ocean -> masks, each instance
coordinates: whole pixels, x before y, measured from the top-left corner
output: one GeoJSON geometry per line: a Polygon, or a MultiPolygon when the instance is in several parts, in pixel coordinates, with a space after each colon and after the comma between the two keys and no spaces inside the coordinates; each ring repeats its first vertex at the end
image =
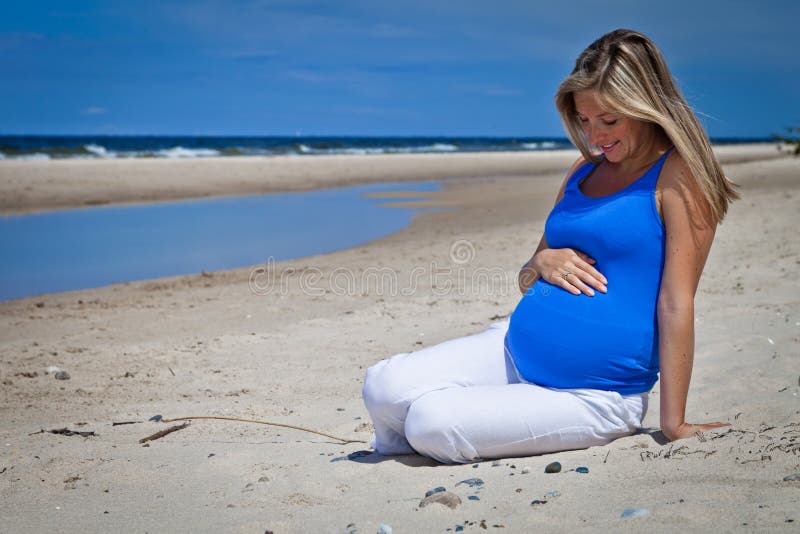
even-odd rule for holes
{"type": "MultiPolygon", "coordinates": [[[[129,158],[187,158],[291,155],[304,156],[339,154],[451,153],[462,152],[543,151],[573,148],[568,138],[544,137],[366,137],[274,136],[254,137],[214,136],[54,136],[0,135],[0,159],[129,158]]],[[[770,138],[722,138],[711,140],[716,144],[775,142],[770,138]]]]}

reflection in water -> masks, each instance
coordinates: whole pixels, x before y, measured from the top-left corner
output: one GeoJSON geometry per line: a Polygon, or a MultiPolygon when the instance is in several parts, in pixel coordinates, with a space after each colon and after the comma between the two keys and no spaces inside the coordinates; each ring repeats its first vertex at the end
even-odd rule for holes
{"type": "Polygon", "coordinates": [[[262,263],[270,257],[280,260],[335,251],[354,246],[399,230],[410,222],[414,209],[380,207],[384,200],[362,196],[371,193],[405,190],[415,197],[422,191],[438,190],[438,183],[388,184],[364,185],[307,192],[219,198],[141,205],[91,208],[0,218],[0,301],[43,293],[95,287],[118,282],[227,269],[262,263]]]}

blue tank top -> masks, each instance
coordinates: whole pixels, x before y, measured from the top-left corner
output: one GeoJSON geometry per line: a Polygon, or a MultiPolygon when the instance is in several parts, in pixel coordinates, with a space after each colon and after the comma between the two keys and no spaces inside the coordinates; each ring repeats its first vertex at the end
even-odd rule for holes
{"type": "Polygon", "coordinates": [[[524,295],[511,315],[505,345],[523,379],[542,386],[567,389],[584,388],[616,391],[624,395],[642,393],[650,390],[656,381],[659,365],[656,307],[664,263],[665,233],[655,200],[655,185],[670,148],[640,178],[616,193],[600,197],[587,197],[579,188],[579,184],[597,165],[587,161],[568,179],[563,197],[549,214],[545,227],[545,237],[550,248],[573,248],[584,252],[596,260],[594,267],[608,279],[607,293],[596,291],[594,296],[576,295],[539,278],[524,295]]]}

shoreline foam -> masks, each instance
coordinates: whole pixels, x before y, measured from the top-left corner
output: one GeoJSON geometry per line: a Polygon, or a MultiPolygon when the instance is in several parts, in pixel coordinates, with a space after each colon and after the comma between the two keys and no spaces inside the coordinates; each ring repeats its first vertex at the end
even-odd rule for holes
{"type": "MultiPolygon", "coordinates": [[[[124,203],[145,203],[193,198],[298,191],[386,181],[420,181],[489,176],[538,176],[567,169],[578,155],[577,150],[555,150],[538,152],[498,152],[441,154],[343,155],[306,157],[288,156],[184,159],[96,160],[63,160],[35,161],[0,160],[0,214],[6,215],[124,203]]],[[[715,149],[722,164],[785,157],[776,145],[751,144],[747,145],[719,145],[715,149]]]]}

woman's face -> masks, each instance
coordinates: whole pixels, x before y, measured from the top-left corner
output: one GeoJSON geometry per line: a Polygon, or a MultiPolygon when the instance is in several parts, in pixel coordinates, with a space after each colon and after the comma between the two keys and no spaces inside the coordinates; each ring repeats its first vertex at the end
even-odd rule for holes
{"type": "Polygon", "coordinates": [[[590,145],[596,146],[603,151],[607,160],[616,163],[630,157],[640,157],[643,151],[654,141],[655,129],[651,124],[624,116],[616,112],[610,111],[602,108],[597,99],[597,93],[593,90],[578,91],[573,95],[578,119],[590,145]]]}

